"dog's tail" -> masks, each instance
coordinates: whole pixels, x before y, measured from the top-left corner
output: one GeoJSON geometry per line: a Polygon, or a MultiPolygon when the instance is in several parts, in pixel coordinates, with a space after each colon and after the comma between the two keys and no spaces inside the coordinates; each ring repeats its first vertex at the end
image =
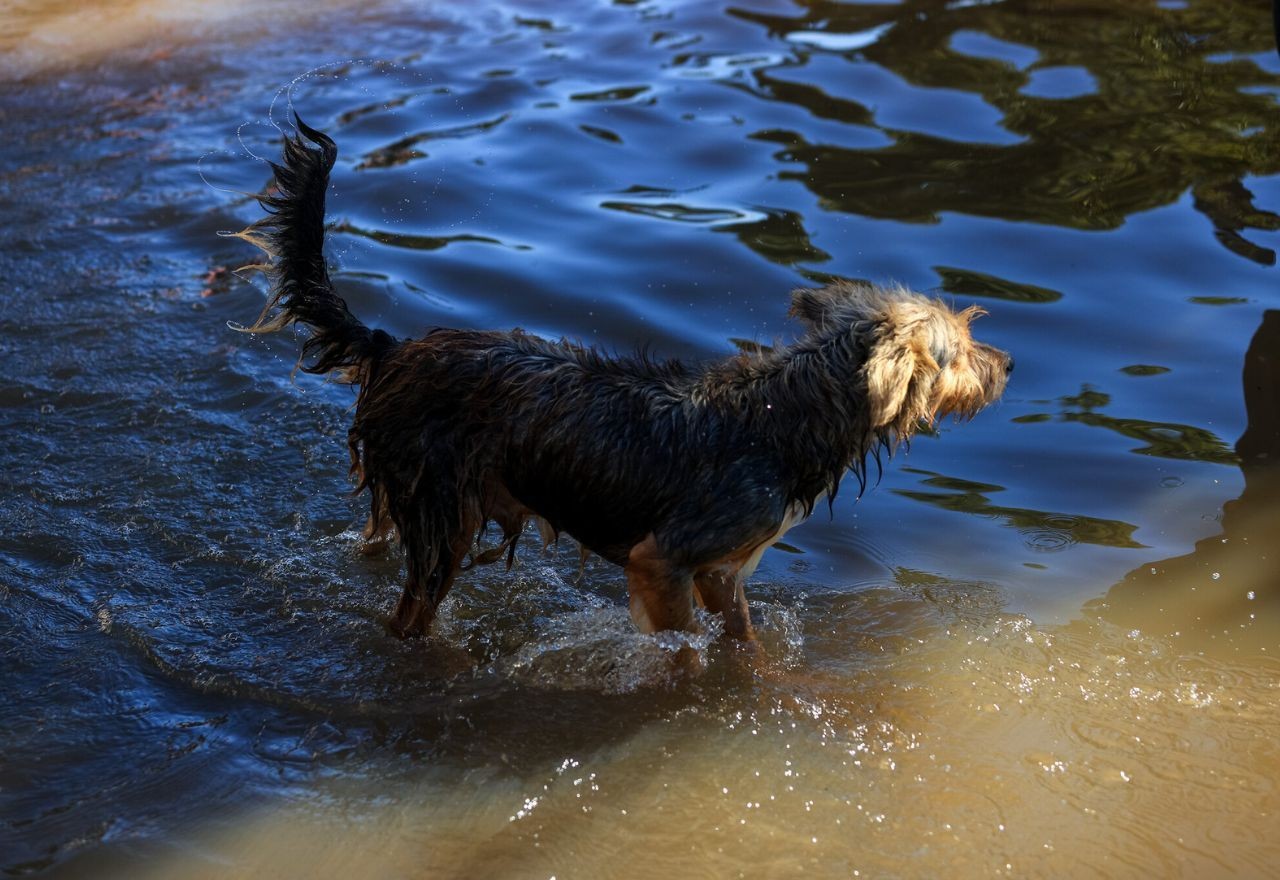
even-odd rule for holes
{"type": "Polygon", "coordinates": [[[396,343],[385,331],[369,329],[351,313],[343,299],[336,293],[328,274],[323,253],[325,204],[329,175],[338,153],[332,138],[307,126],[295,115],[297,134],[284,140],[283,164],[272,163],[276,193],[258,197],[268,215],[236,235],[265,251],[269,260],[247,267],[265,272],[274,284],[268,302],[254,324],[242,330],[254,333],[274,332],[297,322],[306,326],[313,332],[303,345],[298,367],[309,374],[337,372],[343,382],[367,384],[382,354],[396,343]]]}

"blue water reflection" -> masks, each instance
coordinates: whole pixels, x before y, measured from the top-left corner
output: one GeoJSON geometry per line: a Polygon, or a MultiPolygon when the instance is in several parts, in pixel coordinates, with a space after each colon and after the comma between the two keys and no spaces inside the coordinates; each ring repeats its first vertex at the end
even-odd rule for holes
{"type": "Polygon", "coordinates": [[[1095,93],[1097,89],[1097,84],[1093,76],[1084,68],[1072,67],[1047,67],[1034,70],[1022,92],[1031,97],[1050,99],[1063,99],[1076,98],[1095,93]]]}

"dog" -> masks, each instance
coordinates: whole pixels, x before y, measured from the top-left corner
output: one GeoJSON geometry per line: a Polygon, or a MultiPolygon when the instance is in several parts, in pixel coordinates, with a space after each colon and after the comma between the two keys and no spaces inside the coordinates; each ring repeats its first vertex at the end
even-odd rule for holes
{"type": "Polygon", "coordinates": [[[959,312],[905,288],[844,282],[793,292],[790,312],[804,327],[793,343],[696,366],[639,355],[621,358],[566,340],[549,341],[525,332],[431,328],[419,339],[397,339],[356,319],[331,283],[323,253],[326,189],[338,151],[332,139],[295,118],[297,134],[285,138],[282,164],[273,164],[275,191],[258,197],[268,214],[237,235],[269,255],[253,267],[269,274],[273,288],[263,312],[247,332],[267,333],[298,323],[309,329],[297,366],[359,387],[348,443],[357,492],[369,492],[371,510],[364,535],[373,544],[397,535],[406,555],[407,579],[389,628],[402,638],[425,634],[457,575],[472,565],[512,559],[526,522],[534,518],[546,537],[567,533],[588,551],[625,568],[631,617],[642,632],[698,630],[695,603],[723,618],[725,635],[750,643],[754,636],[744,585],[765,551],[825,499],[832,501],[847,470],[865,490],[869,466],[942,416],[971,417],[1002,394],[1014,363],[1007,353],[972,339],[969,324],[984,311],[974,306],[959,312]],[[477,543],[491,521],[502,530],[501,543],[481,552],[477,543]]]}

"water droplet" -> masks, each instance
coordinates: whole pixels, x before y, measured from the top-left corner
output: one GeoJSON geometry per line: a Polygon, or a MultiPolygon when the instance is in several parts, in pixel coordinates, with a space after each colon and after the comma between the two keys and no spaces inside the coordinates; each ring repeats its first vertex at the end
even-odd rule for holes
{"type": "Polygon", "coordinates": [[[1218,572],[1213,572],[1211,576],[1213,580],[1217,581],[1218,580],[1220,579],[1220,573],[1218,572]]]}
{"type": "Polygon", "coordinates": [[[1246,593],[1246,598],[1251,601],[1256,599],[1256,595],[1255,591],[1251,590],[1246,593]]]}

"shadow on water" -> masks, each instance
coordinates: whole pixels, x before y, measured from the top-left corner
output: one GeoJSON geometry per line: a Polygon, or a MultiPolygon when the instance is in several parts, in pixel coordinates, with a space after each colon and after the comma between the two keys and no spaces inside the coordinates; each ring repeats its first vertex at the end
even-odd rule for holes
{"type": "Polygon", "coordinates": [[[1117,625],[1164,638],[1181,650],[1228,657],[1278,650],[1274,620],[1280,613],[1280,503],[1280,311],[1268,310],[1251,341],[1245,359],[1242,380],[1248,426],[1235,445],[1235,453],[1244,477],[1244,490],[1238,499],[1224,503],[1221,520],[1222,532],[1199,541],[1192,553],[1139,566],[1103,597],[1087,605],[1089,612],[1117,625]]]}

